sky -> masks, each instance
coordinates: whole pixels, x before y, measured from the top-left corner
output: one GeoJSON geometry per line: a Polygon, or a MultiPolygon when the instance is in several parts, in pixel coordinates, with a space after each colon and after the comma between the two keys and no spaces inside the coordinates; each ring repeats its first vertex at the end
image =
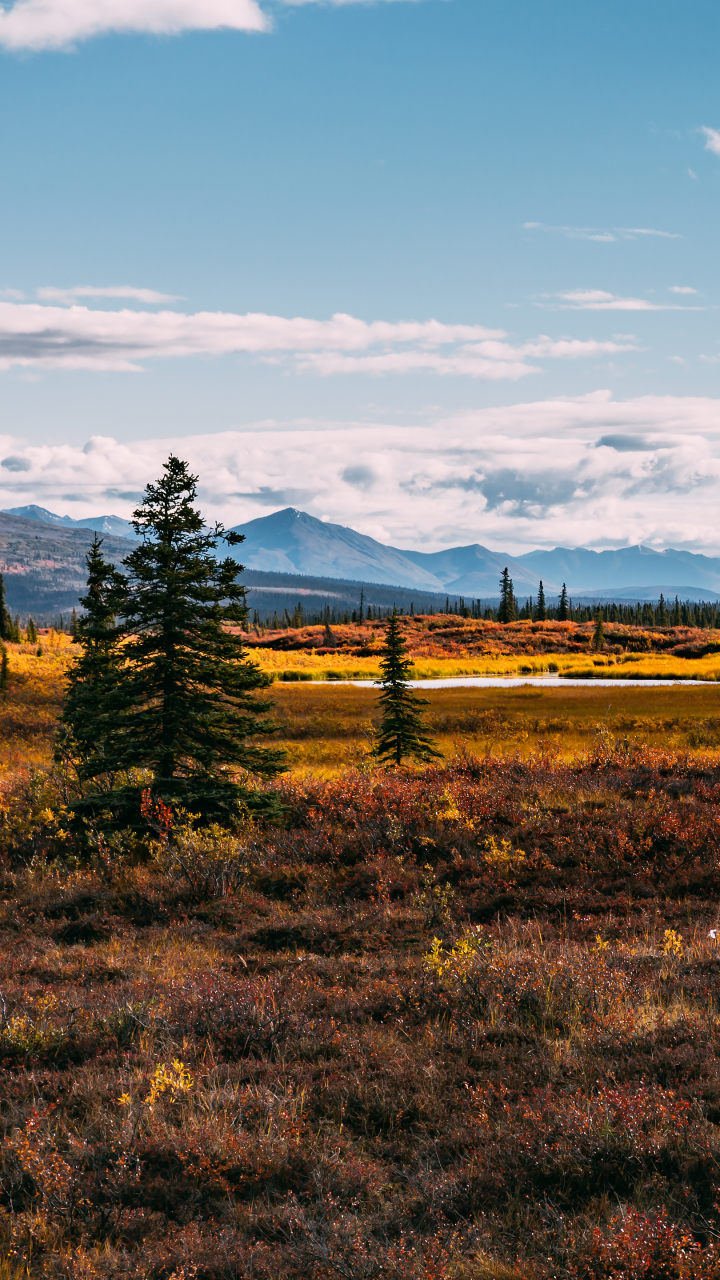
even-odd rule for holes
{"type": "Polygon", "coordinates": [[[542,546],[653,546],[720,552],[720,261],[717,250],[720,179],[720,9],[706,0],[375,0],[0,0],[0,508],[37,503],[63,515],[128,514],[171,450],[188,459],[199,477],[203,511],[232,525],[292,505],[398,546],[429,549],[474,542],[515,553],[542,546]]]}

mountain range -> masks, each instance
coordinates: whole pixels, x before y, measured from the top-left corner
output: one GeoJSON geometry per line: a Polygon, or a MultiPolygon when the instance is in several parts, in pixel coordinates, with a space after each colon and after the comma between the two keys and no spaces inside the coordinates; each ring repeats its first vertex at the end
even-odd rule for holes
{"type": "Polygon", "coordinates": [[[671,549],[660,552],[641,545],[598,552],[586,548],[538,550],[515,556],[491,550],[477,543],[433,552],[391,547],[346,527],[325,522],[291,507],[234,527],[246,538],[236,555],[251,569],[362,580],[480,599],[498,598],[500,572],[508,566],[518,598],[536,594],[541,578],[549,598],[559,593],[564,582],[571,596],[602,596],[610,593],[657,599],[660,593],[694,599],[701,592],[707,600],[720,591],[720,558],[671,549]]]}
{"type": "Polygon", "coordinates": [[[8,509],[0,513],[12,515],[44,523],[63,526],[67,528],[86,529],[106,535],[135,539],[134,529],[128,520],[112,515],[99,516],[76,520],[68,516],[60,516],[34,504],[8,509]]]}
{"type": "MultiPolygon", "coordinates": [[[[344,526],[322,521],[293,507],[234,526],[246,540],[230,552],[247,567],[251,605],[282,608],[302,595],[319,601],[356,597],[360,583],[375,587],[379,599],[367,602],[384,603],[388,587],[401,592],[396,603],[436,608],[444,595],[489,601],[498,599],[500,573],[508,567],[518,599],[536,595],[541,577],[549,600],[557,596],[564,582],[573,599],[657,599],[661,593],[671,598],[712,600],[720,595],[720,558],[673,549],[659,552],[642,545],[598,552],[585,548],[537,550],[513,556],[474,544],[434,552],[392,547],[344,526]]],[[[38,614],[73,608],[84,584],[84,558],[95,531],[103,536],[105,554],[119,562],[134,544],[134,532],[129,522],[112,514],[76,520],[31,504],[0,513],[0,571],[4,573],[10,608],[38,614]]]]}

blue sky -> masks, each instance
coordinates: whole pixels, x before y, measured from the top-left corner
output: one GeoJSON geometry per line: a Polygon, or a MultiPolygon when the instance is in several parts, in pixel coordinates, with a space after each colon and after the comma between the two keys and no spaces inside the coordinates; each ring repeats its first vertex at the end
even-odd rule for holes
{"type": "Polygon", "coordinates": [[[190,455],[201,474],[205,505],[233,523],[291,503],[400,545],[479,541],[516,550],[555,543],[720,548],[713,522],[720,473],[717,219],[720,172],[720,97],[717,78],[720,15],[710,2],[518,0],[378,0],[376,4],[208,0],[8,0],[0,11],[0,506],[34,501],[78,515],[112,509],[123,515],[171,446],[190,455]]]}

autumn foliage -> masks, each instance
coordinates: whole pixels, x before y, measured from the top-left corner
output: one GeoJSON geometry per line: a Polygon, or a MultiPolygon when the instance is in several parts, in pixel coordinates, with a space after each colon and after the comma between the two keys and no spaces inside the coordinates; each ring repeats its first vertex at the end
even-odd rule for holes
{"type": "Polygon", "coordinates": [[[282,1280],[385,1277],[438,1279],[703,1280],[720,1277],[720,1025],[718,925],[720,768],[714,758],[629,745],[599,734],[593,749],[573,762],[548,749],[525,759],[459,752],[450,762],[419,771],[349,770],[337,779],[268,782],[284,806],[280,826],[198,829],[190,815],[145,799],[146,837],[100,841],[90,863],[78,861],[64,820],[61,777],[6,778],[1,801],[0,1106],[0,1269],[2,1275],[282,1280]]]}

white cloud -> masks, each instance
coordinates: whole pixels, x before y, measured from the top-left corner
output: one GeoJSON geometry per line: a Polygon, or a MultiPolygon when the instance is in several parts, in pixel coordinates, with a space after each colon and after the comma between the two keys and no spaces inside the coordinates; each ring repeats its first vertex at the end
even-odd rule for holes
{"type": "Polygon", "coordinates": [[[653,311],[676,310],[703,310],[699,307],[684,307],[677,304],[667,304],[650,302],[646,299],[619,296],[602,290],[578,289],[557,295],[563,302],[573,309],[578,310],[611,311],[653,311]]]}
{"type": "MultiPolygon", "coordinates": [[[[138,371],[144,359],[246,353],[263,359],[292,360],[296,368],[326,375],[353,373],[405,373],[420,370],[492,380],[515,379],[540,371],[529,359],[581,358],[636,349],[632,342],[541,338],[523,345],[513,345],[502,330],[477,325],[445,324],[435,321],[389,323],[382,321],[367,322],[341,313],[327,321],[256,314],[159,312],[91,309],[80,305],[58,306],[0,301],[0,369],[12,366],[127,371],[138,371]]],[[[134,296],[152,291],[133,290],[134,296]]]]}
{"type": "Polygon", "coordinates": [[[538,367],[527,362],[527,358],[546,359],[568,358],[573,359],[638,350],[632,343],[586,341],[571,339],[554,340],[543,337],[518,347],[499,341],[465,344],[458,352],[449,355],[415,350],[364,356],[350,356],[336,352],[316,353],[301,358],[300,366],[325,375],[348,373],[380,374],[393,372],[404,373],[426,370],[445,376],[469,376],[489,380],[514,380],[540,371],[538,367]]]}
{"type": "Polygon", "coordinates": [[[707,127],[702,127],[700,131],[704,135],[706,140],[705,145],[705,149],[720,157],[720,131],[707,127]]]}
{"type": "Polygon", "coordinates": [[[646,237],[654,237],[666,239],[679,239],[684,237],[679,233],[674,233],[656,229],[648,228],[617,228],[618,233],[625,238],[646,237]]]}
{"type": "Polygon", "coordinates": [[[627,240],[633,240],[639,237],[656,237],[664,239],[677,239],[682,238],[681,234],[650,228],[636,228],[616,227],[611,230],[591,227],[576,227],[564,225],[550,225],[537,222],[524,222],[524,228],[530,230],[538,230],[548,233],[564,235],[566,238],[593,241],[603,243],[615,243],[618,239],[627,240]]]}
{"type": "Polygon", "coordinates": [[[531,230],[539,230],[544,232],[562,235],[567,238],[609,243],[614,242],[617,238],[612,231],[589,227],[555,226],[538,222],[524,222],[524,229],[531,230]]]}
{"type": "MultiPolygon", "coordinates": [[[[16,0],[12,5],[0,5],[0,47],[13,51],[63,49],[90,38],[113,33],[147,33],[159,35],[175,35],[185,31],[226,29],[250,32],[263,32],[271,29],[270,18],[256,0],[16,0]]],[[[320,0],[281,0],[286,4],[316,3],[320,0]]],[[[325,0],[332,4],[358,3],[364,0],[325,0]]]]}
{"type": "Polygon", "coordinates": [[[616,402],[608,391],[577,398],[557,398],[463,413],[400,426],[392,422],[266,422],[223,433],[122,443],[96,436],[85,445],[38,446],[10,436],[0,437],[0,459],[10,459],[11,467],[0,466],[0,509],[32,501],[57,512],[77,516],[111,512],[127,516],[146,483],[157,476],[171,449],[187,459],[200,478],[202,510],[232,525],[290,504],[398,546],[434,547],[478,542],[501,549],[521,551],[540,545],[620,545],[639,542],[717,552],[717,494],[720,478],[719,400],[652,396],[616,402]]]}
{"type": "Polygon", "coordinates": [[[44,301],[53,301],[70,304],[80,298],[103,298],[139,301],[148,304],[160,304],[179,300],[178,295],[168,295],[149,289],[126,286],[97,287],[91,286],[77,286],[69,289],[62,289],[51,287],[43,287],[36,289],[37,296],[44,301]]]}
{"type": "Polygon", "coordinates": [[[0,10],[0,45],[10,50],[59,49],[89,38],[111,32],[142,32],[167,35],[189,30],[229,28],[246,31],[266,31],[270,23],[255,0],[17,0],[11,7],[0,10]]]}
{"type": "Polygon", "coordinates": [[[686,286],[671,286],[669,291],[679,295],[696,295],[699,291],[694,288],[686,286]]]}

